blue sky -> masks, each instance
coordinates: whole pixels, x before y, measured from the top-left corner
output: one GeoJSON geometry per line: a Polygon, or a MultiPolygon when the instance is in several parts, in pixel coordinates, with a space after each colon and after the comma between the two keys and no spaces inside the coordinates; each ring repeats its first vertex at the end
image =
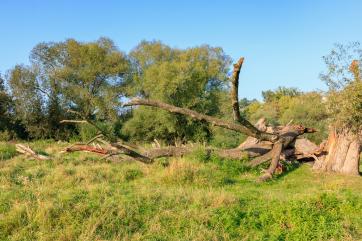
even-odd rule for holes
{"type": "Polygon", "coordinates": [[[28,56],[33,46],[42,41],[61,41],[67,38],[74,38],[81,41],[91,41],[103,36],[112,38],[120,49],[127,52],[137,45],[142,40],[160,40],[173,47],[185,48],[205,44],[222,47],[234,60],[243,55],[246,59],[241,75],[239,97],[260,98],[262,90],[273,89],[279,86],[296,87],[306,91],[325,88],[318,76],[325,68],[321,57],[329,52],[335,43],[346,43],[352,41],[362,41],[362,0],[310,0],[298,1],[288,0],[210,1],[183,0],[177,1],[140,0],[136,1],[95,1],[87,0],[38,1],[0,0],[0,73],[4,74],[6,70],[19,63],[28,63],[28,56]]]}

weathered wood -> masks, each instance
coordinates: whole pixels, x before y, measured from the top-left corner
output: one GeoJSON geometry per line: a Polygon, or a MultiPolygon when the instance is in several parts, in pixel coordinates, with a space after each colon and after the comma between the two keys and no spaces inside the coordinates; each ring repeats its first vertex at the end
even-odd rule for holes
{"type": "Polygon", "coordinates": [[[141,153],[143,155],[151,159],[154,159],[162,157],[180,157],[187,154],[191,153],[193,150],[192,148],[188,147],[182,147],[184,146],[178,147],[174,146],[171,146],[167,147],[160,147],[152,149],[147,150],[141,153]]]}
{"type": "Polygon", "coordinates": [[[231,82],[231,92],[230,90],[232,106],[233,114],[233,119],[238,122],[242,122],[242,118],[241,118],[239,105],[238,92],[239,80],[239,76],[242,65],[244,61],[244,59],[245,58],[241,57],[238,62],[234,64],[233,75],[232,73],[231,82]]]}
{"type": "Polygon", "coordinates": [[[50,157],[39,154],[38,154],[34,151],[28,146],[26,146],[22,144],[16,144],[16,151],[20,153],[30,157],[41,161],[45,160],[49,160],[49,158],[50,157]]]}
{"type": "Polygon", "coordinates": [[[298,136],[302,135],[305,133],[311,133],[316,131],[315,129],[306,127],[299,125],[290,125],[280,128],[273,128],[269,129],[269,133],[264,120],[259,123],[259,127],[253,125],[247,120],[241,117],[240,113],[238,95],[239,78],[240,70],[244,61],[244,58],[240,58],[238,62],[234,66],[233,73],[231,79],[231,90],[230,94],[233,113],[233,118],[235,122],[231,122],[206,115],[197,112],[186,108],[177,107],[169,104],[154,100],[135,98],[123,106],[128,106],[141,105],[155,107],[166,110],[172,113],[176,113],[185,115],[200,121],[205,121],[214,125],[242,133],[248,136],[248,139],[235,150],[231,151],[224,151],[224,154],[236,157],[240,157],[242,153],[250,153],[249,151],[253,149],[258,150],[255,154],[258,156],[263,155],[253,163],[250,165],[257,165],[263,162],[268,161],[271,157],[272,161],[271,164],[266,174],[261,179],[266,179],[273,174],[277,166],[282,152],[285,149],[292,145],[298,136]],[[260,148],[262,146],[265,148],[260,148]]]}
{"type": "Polygon", "coordinates": [[[279,142],[275,143],[271,152],[271,154],[272,158],[270,167],[266,170],[265,169],[265,173],[261,176],[259,180],[261,181],[265,181],[271,178],[277,167],[279,162],[280,156],[283,148],[283,144],[281,141],[277,141],[279,142]]]}
{"type": "Polygon", "coordinates": [[[328,139],[326,143],[322,154],[315,163],[312,169],[319,171],[334,172],[352,175],[359,175],[359,161],[361,149],[361,143],[357,136],[351,131],[347,129],[339,130],[331,126],[328,139]]]}
{"type": "MultiPolygon", "coordinates": [[[[287,155],[295,154],[287,148],[294,148],[293,145],[297,137],[305,133],[310,133],[315,131],[314,129],[305,127],[300,125],[289,125],[282,127],[271,128],[266,126],[266,120],[262,120],[255,126],[240,115],[238,95],[239,77],[244,58],[240,58],[238,62],[234,66],[233,73],[231,79],[231,98],[234,122],[225,120],[210,116],[185,108],[175,106],[155,100],[151,100],[138,98],[134,98],[123,106],[130,106],[141,105],[154,107],[166,110],[170,112],[188,116],[195,120],[204,121],[216,126],[242,133],[248,136],[247,140],[237,148],[228,150],[205,148],[209,153],[213,153],[225,158],[236,159],[241,159],[247,156],[251,157],[262,156],[255,160],[251,165],[257,165],[270,159],[272,159],[270,167],[266,172],[261,179],[265,180],[271,177],[277,168],[282,152],[285,159],[287,155]]],[[[87,123],[95,126],[104,136],[109,141],[109,145],[126,155],[144,163],[152,163],[155,158],[166,156],[178,156],[185,155],[193,150],[185,147],[174,147],[158,148],[141,152],[132,149],[125,145],[118,143],[114,136],[108,134],[99,126],[91,120],[85,119],[87,123]]],[[[68,123],[73,121],[63,121],[68,123]]],[[[79,116],[81,114],[75,113],[79,116]]]]}
{"type": "Polygon", "coordinates": [[[111,152],[111,150],[106,150],[106,149],[93,146],[87,145],[86,145],[79,144],[75,145],[68,147],[63,151],[66,152],[73,152],[82,151],[95,153],[103,155],[110,154],[111,152]]]}
{"type": "Polygon", "coordinates": [[[277,135],[261,132],[255,128],[250,128],[243,125],[224,120],[214,117],[199,113],[195,111],[185,108],[181,108],[155,100],[151,100],[135,98],[130,101],[123,106],[130,106],[141,105],[155,107],[166,110],[172,113],[176,113],[185,115],[190,117],[196,120],[208,122],[216,126],[218,126],[235,131],[242,133],[246,135],[254,137],[260,140],[266,140],[274,142],[278,139],[277,135]]]}
{"type": "Polygon", "coordinates": [[[358,140],[355,140],[351,142],[345,159],[344,164],[340,171],[341,173],[355,175],[359,175],[359,161],[361,149],[361,145],[358,140]]]}

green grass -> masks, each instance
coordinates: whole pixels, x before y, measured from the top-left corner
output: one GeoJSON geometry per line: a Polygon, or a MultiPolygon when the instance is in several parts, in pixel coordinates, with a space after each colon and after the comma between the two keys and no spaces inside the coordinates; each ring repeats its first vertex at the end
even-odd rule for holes
{"type": "Polygon", "coordinates": [[[182,159],[162,159],[151,165],[128,162],[116,163],[99,160],[95,155],[83,153],[57,154],[64,144],[55,145],[48,142],[30,143],[33,148],[41,149],[52,156],[52,160],[46,161],[29,160],[20,155],[0,161],[0,240],[244,240],[362,240],[362,177],[349,177],[338,175],[313,173],[308,165],[290,167],[290,171],[266,183],[259,184],[255,182],[259,169],[247,169],[242,162],[221,160],[215,157],[206,155],[201,149],[182,159]]]}
{"type": "Polygon", "coordinates": [[[0,142],[0,161],[6,160],[11,158],[15,156],[17,154],[16,150],[15,145],[7,143],[4,143],[0,142]]]}

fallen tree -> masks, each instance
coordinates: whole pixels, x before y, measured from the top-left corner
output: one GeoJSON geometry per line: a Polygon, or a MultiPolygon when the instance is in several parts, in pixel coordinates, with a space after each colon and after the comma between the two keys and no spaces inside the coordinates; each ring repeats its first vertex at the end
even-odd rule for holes
{"type": "MultiPolygon", "coordinates": [[[[223,150],[219,153],[238,154],[248,152],[248,150],[254,150],[255,156],[261,156],[250,165],[256,165],[271,160],[270,167],[266,170],[264,175],[259,179],[264,180],[270,179],[278,165],[280,159],[283,153],[297,153],[294,151],[287,150],[291,148],[294,150],[294,145],[298,137],[306,133],[312,133],[316,131],[315,129],[305,127],[301,125],[288,125],[271,131],[267,131],[267,128],[254,126],[246,119],[241,116],[240,112],[238,96],[239,77],[240,71],[244,61],[244,58],[240,58],[238,62],[234,66],[233,73],[231,79],[231,100],[234,122],[227,121],[199,113],[190,109],[178,107],[165,103],[156,100],[152,100],[136,98],[125,104],[124,106],[128,106],[141,105],[159,108],[166,110],[172,113],[182,114],[190,117],[193,119],[210,123],[213,125],[239,132],[255,139],[254,143],[249,145],[250,144],[245,143],[237,149],[229,150],[223,150]]],[[[301,150],[299,151],[303,157],[308,157],[314,153],[306,153],[301,150]]],[[[233,159],[238,156],[232,155],[233,159]]]]}
{"type": "Polygon", "coordinates": [[[49,160],[49,157],[44,155],[39,154],[37,153],[28,146],[26,146],[22,144],[17,144],[15,145],[17,153],[23,154],[31,158],[33,158],[37,160],[43,161],[45,160],[49,160]]]}
{"type": "Polygon", "coordinates": [[[334,172],[352,175],[359,175],[359,164],[361,148],[361,143],[357,136],[351,130],[345,129],[339,131],[332,126],[329,134],[328,139],[324,144],[323,147],[324,156],[323,154],[314,164],[313,169],[319,171],[334,172]]]}
{"type": "MultiPolygon", "coordinates": [[[[299,160],[310,159],[315,160],[315,167],[320,166],[324,168],[326,165],[319,163],[324,163],[326,156],[330,151],[326,151],[326,146],[331,146],[331,144],[318,146],[306,139],[301,137],[304,133],[312,133],[317,130],[300,125],[292,125],[289,123],[285,126],[272,127],[267,125],[266,120],[262,118],[254,125],[241,116],[239,108],[238,91],[240,70],[243,64],[244,58],[240,58],[238,62],[234,65],[233,73],[231,79],[231,90],[230,95],[234,121],[229,121],[210,116],[185,108],[175,106],[155,100],[134,98],[123,106],[135,106],[140,105],[158,108],[174,113],[184,115],[196,120],[207,122],[213,125],[232,130],[249,136],[239,147],[231,149],[219,149],[207,147],[206,151],[224,158],[233,159],[242,159],[246,157],[253,158],[248,165],[254,167],[266,162],[270,162],[270,166],[260,178],[259,180],[264,181],[271,178],[279,165],[280,160],[299,160]]],[[[102,135],[97,137],[106,146],[102,148],[95,148],[86,144],[71,147],[66,149],[67,152],[78,151],[85,151],[97,153],[102,155],[106,158],[111,156],[120,155],[126,156],[130,159],[149,164],[159,157],[182,156],[193,151],[193,148],[183,146],[179,147],[170,146],[168,147],[159,147],[146,150],[136,147],[132,147],[118,140],[113,136],[109,135],[91,120],[83,117],[81,120],[63,120],[62,123],[88,123],[96,127],[102,135]]]]}

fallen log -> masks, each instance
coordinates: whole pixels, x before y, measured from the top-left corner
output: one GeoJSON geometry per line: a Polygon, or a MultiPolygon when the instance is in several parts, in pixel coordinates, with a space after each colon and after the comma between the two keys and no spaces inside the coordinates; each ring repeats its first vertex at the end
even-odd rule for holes
{"type": "Polygon", "coordinates": [[[38,154],[34,151],[28,146],[26,146],[22,144],[16,144],[16,151],[29,157],[33,158],[37,160],[44,161],[42,160],[47,160],[51,159],[49,157],[44,155],[38,154]]]}
{"type": "MultiPolygon", "coordinates": [[[[123,106],[128,106],[141,105],[155,107],[166,110],[172,113],[176,113],[185,115],[190,117],[196,120],[209,122],[213,125],[225,128],[231,130],[239,132],[256,138],[260,140],[265,140],[269,141],[274,142],[278,139],[278,136],[270,133],[260,132],[256,127],[247,127],[243,125],[224,120],[214,117],[199,113],[190,109],[177,107],[172,105],[155,100],[151,100],[135,98],[130,101],[124,104],[123,106]]],[[[252,126],[252,124],[248,123],[248,126],[250,125],[252,126]]]]}
{"type": "MultiPolygon", "coordinates": [[[[253,125],[246,119],[241,116],[239,107],[238,92],[240,70],[244,62],[244,58],[240,58],[238,62],[234,65],[233,73],[231,79],[231,101],[234,121],[229,121],[206,115],[190,109],[175,106],[155,100],[136,98],[132,99],[123,106],[132,106],[141,105],[159,108],[166,110],[172,113],[178,113],[190,117],[195,120],[207,122],[213,125],[242,133],[248,136],[247,142],[234,149],[223,150],[213,149],[206,149],[209,151],[224,157],[232,159],[240,159],[246,156],[250,157],[260,157],[254,161],[252,165],[256,165],[271,160],[271,164],[260,179],[263,181],[271,178],[273,174],[278,167],[280,159],[290,155],[295,154],[295,149],[294,144],[299,137],[305,133],[312,133],[316,131],[312,128],[308,128],[301,125],[289,125],[282,127],[271,128],[266,126],[265,120],[259,127],[253,125]]],[[[120,152],[134,159],[148,164],[152,163],[155,158],[166,156],[177,156],[185,154],[193,150],[182,147],[176,147],[158,148],[142,152],[129,148],[129,146],[118,143],[116,138],[109,134],[92,120],[82,117],[86,122],[96,127],[104,136],[111,147],[115,148],[120,152]]],[[[66,120],[62,123],[75,123],[66,120]]],[[[83,122],[83,120],[74,122],[77,123],[83,122]]],[[[72,111],[78,115],[79,113],[72,111]]]]}
{"type": "Polygon", "coordinates": [[[139,105],[155,107],[166,110],[172,113],[182,114],[190,117],[195,120],[204,121],[214,125],[242,133],[250,137],[247,143],[239,147],[244,150],[253,146],[258,148],[262,145],[266,145],[271,148],[263,149],[266,151],[257,153],[264,156],[254,163],[255,164],[270,160],[271,159],[270,167],[266,170],[265,174],[259,179],[263,181],[271,178],[277,167],[283,151],[291,147],[294,142],[297,138],[305,133],[312,133],[316,131],[315,129],[305,127],[301,125],[288,125],[284,127],[272,129],[268,132],[268,128],[261,128],[259,129],[244,118],[241,117],[240,112],[238,96],[239,73],[245,58],[240,58],[238,62],[234,66],[233,73],[231,79],[231,89],[230,93],[232,105],[233,116],[234,122],[224,120],[203,114],[197,112],[189,109],[175,106],[155,100],[136,98],[132,99],[123,106],[132,106],[139,105]]]}
{"type": "Polygon", "coordinates": [[[106,150],[106,149],[93,146],[87,145],[77,144],[66,148],[63,152],[73,152],[82,151],[95,153],[103,155],[111,154],[112,151],[110,150],[106,150]]]}

